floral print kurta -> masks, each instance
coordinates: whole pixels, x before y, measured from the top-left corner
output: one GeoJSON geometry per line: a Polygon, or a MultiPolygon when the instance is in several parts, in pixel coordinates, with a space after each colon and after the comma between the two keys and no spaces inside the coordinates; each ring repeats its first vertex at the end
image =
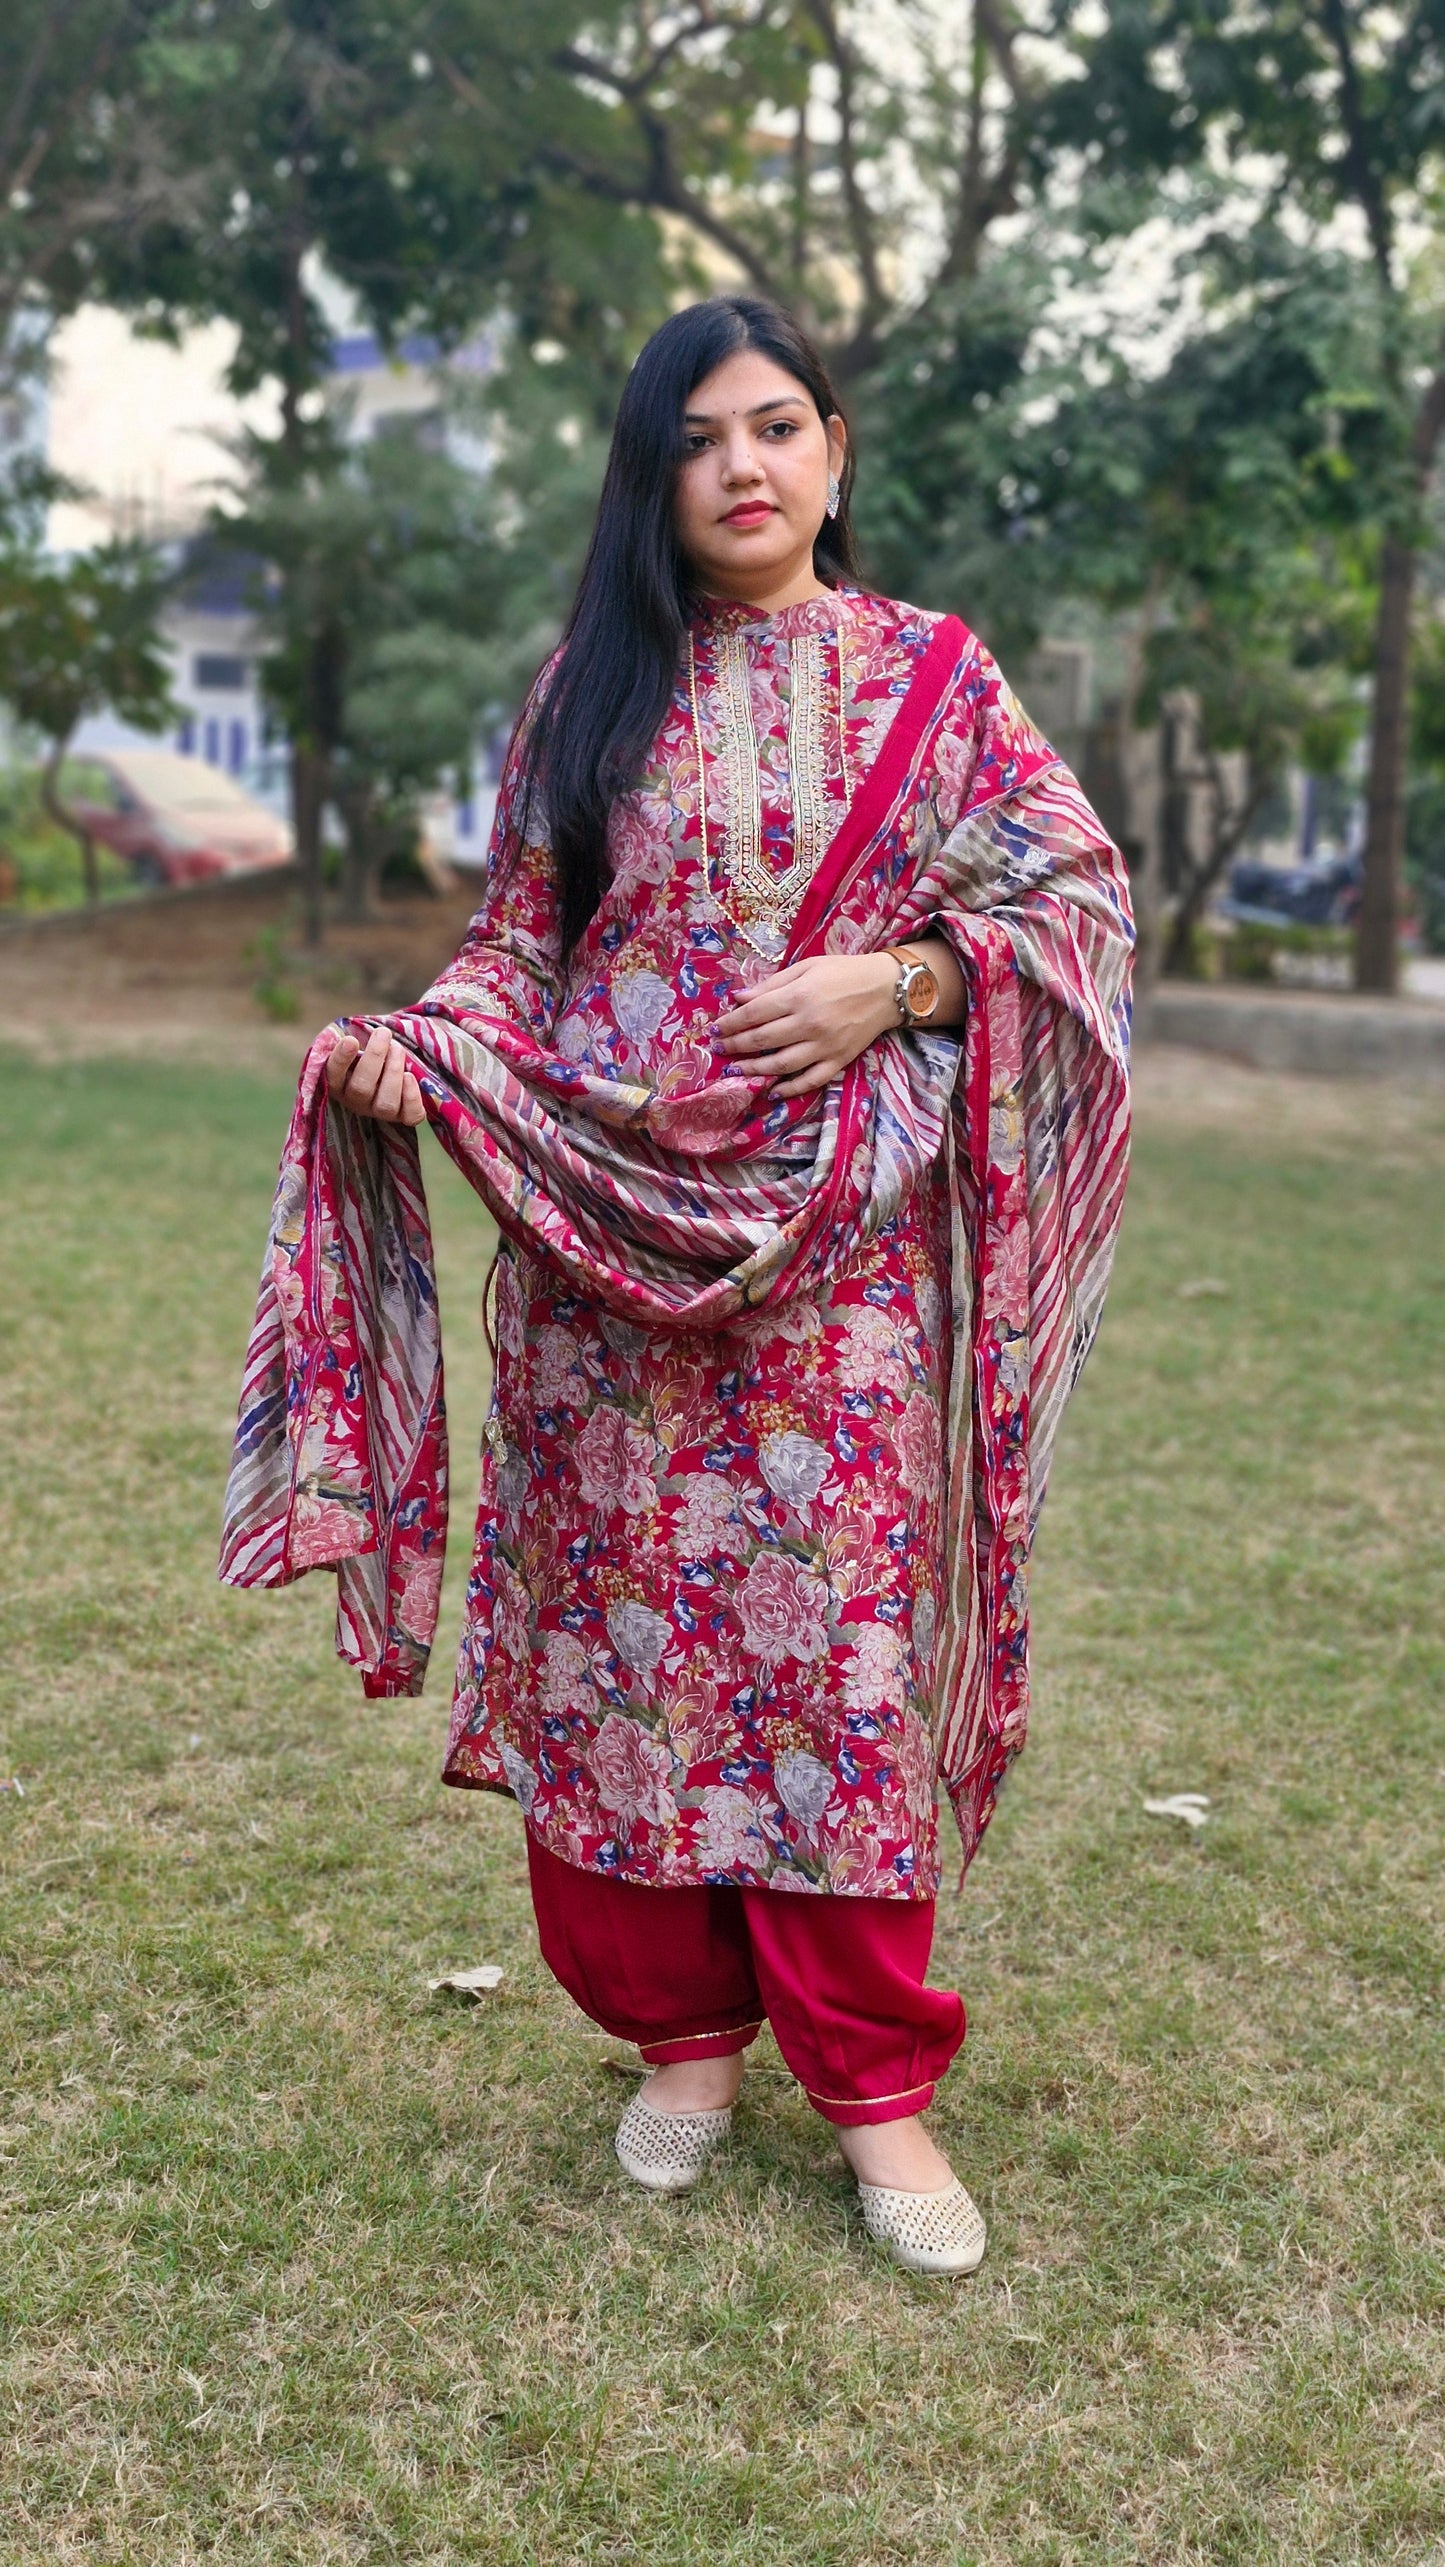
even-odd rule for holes
{"type": "MultiPolygon", "coordinates": [[[[720,1883],[931,1900],[939,1879],[930,1690],[941,1575],[942,1437],[952,1336],[948,1192],[939,1169],[827,1290],[707,1334],[651,1333],[578,1300],[542,1263],[504,1243],[495,1292],[496,1379],[459,1668],[449,1777],[484,1780],[501,1765],[537,1839],[574,1865],[649,1884],[720,1883]]],[[[471,1009],[514,1014],[567,1059],[686,1099],[717,1074],[711,1030],[728,1005],[775,966],[784,922],[865,771],[933,627],[918,611],[846,592],[767,616],[732,605],[701,619],[648,775],[613,814],[611,887],[563,976],[547,852],[533,844],[502,875],[439,992],[471,1009]]]]}

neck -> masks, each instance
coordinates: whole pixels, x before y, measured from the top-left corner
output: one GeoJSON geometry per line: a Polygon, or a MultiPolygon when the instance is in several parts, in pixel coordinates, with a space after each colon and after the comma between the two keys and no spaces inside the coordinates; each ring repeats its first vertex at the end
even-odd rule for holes
{"type": "Polygon", "coordinates": [[[810,560],[790,573],[761,574],[751,581],[729,580],[699,573],[701,593],[709,598],[741,603],[767,614],[832,593],[817,577],[810,560]]]}

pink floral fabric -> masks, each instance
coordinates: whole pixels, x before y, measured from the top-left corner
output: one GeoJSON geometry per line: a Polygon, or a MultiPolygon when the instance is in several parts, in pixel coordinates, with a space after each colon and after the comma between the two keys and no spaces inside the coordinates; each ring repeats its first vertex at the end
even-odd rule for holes
{"type": "MultiPolygon", "coordinates": [[[[512,777],[503,780],[489,898],[455,962],[417,1008],[388,1018],[414,1065],[431,1125],[502,1226],[496,1386],[446,1779],[516,1793],[540,1837],[571,1862],[651,1880],[717,1880],[908,1899],[932,1894],[938,1868],[932,1783],[942,1775],[970,1858],[1026,1730],[1029,1548],[1059,1421],[1101,1313],[1126,1170],[1129,911],[1123,868],[1077,788],[963,627],[887,601],[840,593],[770,619],[723,609],[745,641],[762,779],[764,863],[791,861],[793,780],[783,753],[793,640],[824,636],[832,689],[812,784],[837,830],[792,929],[789,953],[864,951],[933,926],[951,940],[969,991],[964,1036],[883,1037],[821,1096],[783,1101],[715,1053],[715,1018],[767,966],[741,936],[701,838],[702,783],[718,808],[717,618],[696,631],[702,772],[684,673],[640,787],[613,811],[609,893],[564,969],[543,826],[521,829],[512,777]]],[[[339,1646],[373,1694],[419,1691],[433,1630],[446,1522],[446,1444],[434,1280],[416,1136],[327,1108],[328,1030],[308,1054],[280,1176],[228,1490],[222,1576],[252,1586],[336,1568],[339,1646]]]]}
{"type": "MultiPolygon", "coordinates": [[[[538,1261],[503,1247],[496,1299],[496,1461],[487,1454],[459,1664],[448,1779],[489,1779],[499,1761],[540,1842],[571,1863],[647,1883],[711,1882],[932,1900],[939,1886],[931,1680],[940,1586],[949,1243],[946,1192],[922,1186],[827,1292],[709,1333],[651,1334],[564,1290],[538,1261]]],[[[508,1007],[567,1060],[693,1102],[690,1138],[708,1127],[716,1069],[711,1027],[737,993],[773,967],[751,950],[719,901],[676,779],[691,747],[690,710],[679,697],[650,774],[618,815],[612,885],[562,987],[544,846],[503,880],[434,998],[508,1007]]],[[[863,600],[827,600],[769,619],[731,610],[748,648],[767,860],[786,866],[793,844],[787,731],[790,640],[803,629],[841,637],[823,738],[826,795],[835,827],[852,777],[871,759],[928,627],[863,600]]],[[[714,754],[711,658],[721,617],[697,634],[704,754],[714,754]]],[[[709,823],[720,829],[727,806],[709,765],[709,823]]]]}

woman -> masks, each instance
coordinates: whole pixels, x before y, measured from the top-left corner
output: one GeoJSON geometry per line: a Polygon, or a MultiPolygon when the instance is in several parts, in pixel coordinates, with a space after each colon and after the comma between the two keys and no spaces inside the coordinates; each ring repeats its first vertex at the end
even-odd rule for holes
{"type": "Polygon", "coordinates": [[[595,533],[566,636],[518,724],[500,796],[486,901],[455,961],[414,1012],[322,1035],[303,1072],[242,1404],[223,1575],[263,1585],[336,1564],[341,1646],[373,1693],[418,1689],[434,1624],[445,1510],[439,1349],[414,1127],[428,1119],[499,1218],[495,1382],[446,1780],[514,1792],[524,1811],[541,1951],[589,2016],[639,2049],[651,2072],[616,2137],[623,2169],[654,2190],[683,2190],[722,2137],[762,2020],[855,2171],[868,2230],[913,2270],[966,2273],[982,2258],[984,2223],[920,2118],[965,2032],[961,1999],[925,1984],[939,1874],[935,1780],[943,1772],[970,1856],[1024,1728],[1027,1549],[1058,1415],[1097,1323],[1124,1177],[1128,908],[1121,866],[1074,785],[962,625],[863,592],[854,578],[847,430],[818,356],[782,312],[742,297],[676,314],[642,351],[622,400],[595,533]]]}

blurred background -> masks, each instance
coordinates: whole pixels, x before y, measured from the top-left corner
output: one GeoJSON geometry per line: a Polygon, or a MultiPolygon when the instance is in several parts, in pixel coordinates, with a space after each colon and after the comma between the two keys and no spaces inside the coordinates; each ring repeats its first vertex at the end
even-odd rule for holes
{"type": "MultiPolygon", "coordinates": [[[[1440,34],[1427,13],[1260,5],[1245,22],[1176,0],[887,0],[514,9],[495,0],[208,0],[12,0],[0,44],[0,914],[13,919],[277,867],[222,907],[261,1009],[284,1013],[296,956],[394,896],[446,901],[445,950],[464,878],[483,862],[499,753],[525,688],[566,614],[621,380],[644,334],[678,301],[739,284],[791,304],[825,345],[855,430],[868,572],[887,591],[961,613],[985,636],[1129,853],[1142,920],[1142,978],[1445,996],[1445,594],[1445,525],[1435,469],[1444,420],[1440,34]]],[[[412,948],[387,966],[371,936],[376,992],[402,995],[412,948]]],[[[202,916],[156,933],[178,970],[202,916]]]]}

